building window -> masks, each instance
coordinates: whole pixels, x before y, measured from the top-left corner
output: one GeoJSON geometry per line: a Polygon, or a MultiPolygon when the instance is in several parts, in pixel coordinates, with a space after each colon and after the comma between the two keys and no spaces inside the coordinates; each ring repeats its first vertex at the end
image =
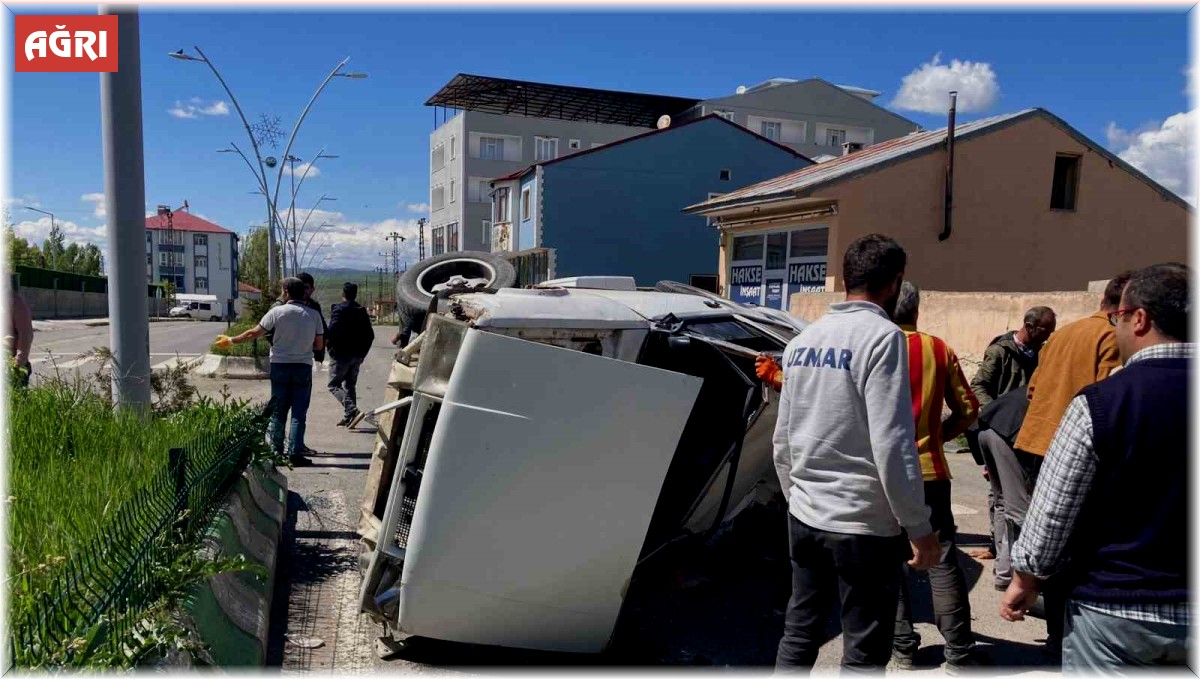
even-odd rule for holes
{"type": "Polygon", "coordinates": [[[160,252],[159,265],[162,267],[184,267],[182,253],[168,252],[160,252]]]}
{"type": "Polygon", "coordinates": [[[792,231],[790,235],[789,257],[793,258],[810,257],[825,257],[828,253],[828,227],[817,228],[792,231]]]}
{"type": "Polygon", "coordinates": [[[456,180],[451,177],[449,185],[449,202],[452,203],[456,202],[456,180]]]}
{"type": "Polygon", "coordinates": [[[842,129],[827,128],[826,133],[825,146],[840,147],[846,140],[846,131],[842,129]]]}
{"type": "Polygon", "coordinates": [[[445,204],[445,198],[444,187],[440,185],[431,188],[431,210],[434,211],[443,209],[445,204]]]}
{"type": "Polygon", "coordinates": [[[445,242],[444,227],[439,226],[431,229],[431,238],[432,242],[431,247],[431,254],[436,256],[445,253],[445,242]]]}
{"type": "Polygon", "coordinates": [[[480,145],[480,158],[491,160],[504,160],[504,139],[499,137],[481,136],[479,141],[480,145]]]}
{"type": "Polygon", "coordinates": [[[777,121],[761,121],[761,135],[766,138],[776,142],[780,142],[782,137],[782,123],[777,121]]]}
{"type": "Polygon", "coordinates": [[[525,187],[522,191],[521,196],[521,210],[520,214],[522,222],[531,218],[531,196],[529,187],[525,187]]]}
{"type": "Polygon", "coordinates": [[[484,246],[489,246],[491,239],[492,222],[489,220],[482,220],[482,236],[481,241],[484,246]]]}
{"type": "Polygon", "coordinates": [[[568,145],[570,150],[577,150],[581,148],[581,140],[577,139],[570,139],[568,145]]]}
{"type": "Polygon", "coordinates": [[[152,265],[152,255],[151,253],[147,253],[147,264],[148,266],[152,265]]]}
{"type": "Polygon", "coordinates": [[[788,243],[787,232],[770,233],[766,237],[766,257],[765,268],[769,270],[778,270],[786,268],[787,250],[788,243]]]}
{"type": "Polygon", "coordinates": [[[553,160],[558,157],[558,138],[554,137],[540,137],[535,137],[535,161],[544,161],[553,160]]]}
{"type": "Polygon", "coordinates": [[[719,175],[719,179],[723,181],[727,181],[731,180],[731,169],[721,169],[719,175]]]}
{"type": "Polygon", "coordinates": [[[195,268],[207,268],[207,256],[196,256],[194,263],[195,268]]]}
{"type": "Polygon", "coordinates": [[[431,167],[433,171],[439,170],[443,168],[445,164],[444,151],[444,146],[438,145],[431,153],[431,167]]]}
{"type": "Polygon", "coordinates": [[[1074,211],[1076,207],[1076,199],[1079,176],[1080,156],[1059,154],[1055,159],[1052,184],[1051,209],[1074,211]]]}
{"type": "Polygon", "coordinates": [[[508,214],[509,188],[505,187],[496,190],[494,202],[495,206],[494,221],[501,222],[509,221],[508,214]]]}
{"type": "Polygon", "coordinates": [[[455,222],[450,224],[446,228],[447,232],[446,241],[446,252],[455,252],[459,251],[459,224],[455,222]]]}
{"type": "Polygon", "coordinates": [[[485,203],[490,202],[489,195],[491,191],[489,179],[482,179],[473,177],[468,179],[468,183],[467,190],[468,194],[467,198],[468,202],[479,203],[485,203]]]}
{"type": "Polygon", "coordinates": [[[195,287],[197,292],[207,292],[208,286],[208,282],[207,278],[201,278],[199,277],[195,279],[195,287]]]}
{"type": "Polygon", "coordinates": [[[159,243],[162,244],[183,245],[183,232],[176,230],[159,230],[159,243]]]}
{"type": "Polygon", "coordinates": [[[193,234],[193,242],[194,246],[207,246],[208,242],[206,234],[193,234]]]}
{"type": "Polygon", "coordinates": [[[452,135],[449,140],[449,156],[452,161],[456,158],[456,138],[452,135]]]}
{"type": "Polygon", "coordinates": [[[764,251],[762,235],[753,235],[751,236],[739,236],[734,238],[733,249],[733,261],[761,261],[764,251]]]}
{"type": "Polygon", "coordinates": [[[730,110],[714,109],[713,113],[717,116],[725,119],[732,122],[734,119],[734,111],[730,110]]]}

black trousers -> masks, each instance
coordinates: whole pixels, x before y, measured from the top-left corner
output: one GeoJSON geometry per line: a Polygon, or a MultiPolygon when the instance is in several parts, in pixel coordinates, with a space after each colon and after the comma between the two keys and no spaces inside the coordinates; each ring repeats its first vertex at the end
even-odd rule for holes
{"type": "Polygon", "coordinates": [[[819,530],[806,525],[789,513],[789,537],[793,591],[786,610],[784,634],[779,645],[776,664],[776,672],[808,671],[814,665],[825,636],[826,621],[833,607],[835,595],[840,601],[844,651],[842,665],[843,669],[882,672],[890,658],[899,584],[895,574],[907,556],[903,538],[844,534],[819,530]]]}
{"type": "MultiPolygon", "coordinates": [[[[969,591],[964,572],[958,560],[956,545],[956,528],[951,507],[951,482],[946,480],[924,482],[925,501],[931,510],[931,528],[937,533],[941,548],[945,553],[940,562],[928,570],[936,623],[945,642],[945,662],[954,665],[965,659],[974,649],[975,641],[971,626],[969,591]]],[[[900,596],[895,618],[895,632],[894,647],[897,652],[907,655],[915,654],[920,645],[921,638],[914,628],[907,565],[902,565],[900,572],[900,596]]]]}

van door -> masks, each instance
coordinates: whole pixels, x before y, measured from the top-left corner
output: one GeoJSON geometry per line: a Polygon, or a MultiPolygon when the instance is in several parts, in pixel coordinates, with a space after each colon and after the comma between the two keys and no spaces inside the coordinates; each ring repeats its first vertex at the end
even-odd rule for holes
{"type": "Polygon", "coordinates": [[[452,641],[555,651],[600,652],[608,644],[669,466],[703,380],[696,377],[468,328],[457,351],[443,346],[438,358],[419,364],[414,395],[379,539],[364,580],[362,609],[384,615],[390,625],[410,634],[452,641]],[[453,366],[443,393],[421,393],[421,371],[447,359],[453,366]],[[380,571],[399,567],[399,583],[389,584],[380,571]]]}

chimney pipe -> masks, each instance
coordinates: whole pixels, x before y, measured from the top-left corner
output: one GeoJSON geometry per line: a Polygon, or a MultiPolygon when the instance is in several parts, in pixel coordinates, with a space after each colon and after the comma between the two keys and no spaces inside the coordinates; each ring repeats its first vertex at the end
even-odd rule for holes
{"type": "Polygon", "coordinates": [[[950,237],[952,226],[953,172],[956,105],[957,91],[950,91],[950,105],[948,115],[947,138],[947,163],[945,177],[944,222],[943,230],[938,236],[938,241],[945,241],[950,237]]]}

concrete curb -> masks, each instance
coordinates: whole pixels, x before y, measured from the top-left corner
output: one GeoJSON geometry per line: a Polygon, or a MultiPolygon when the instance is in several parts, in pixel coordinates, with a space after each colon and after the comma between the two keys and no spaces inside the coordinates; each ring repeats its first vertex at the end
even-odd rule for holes
{"type": "Polygon", "coordinates": [[[192,371],[194,375],[201,377],[232,379],[265,379],[270,376],[263,368],[267,363],[268,359],[236,356],[222,356],[214,354],[204,354],[202,363],[192,371]]]}
{"type": "Polygon", "coordinates": [[[250,572],[223,573],[210,578],[193,593],[183,611],[184,625],[208,648],[203,657],[198,659],[186,656],[173,657],[168,665],[181,666],[192,665],[197,660],[219,667],[261,667],[265,664],[270,624],[269,616],[276,577],[276,565],[286,512],[287,480],[272,465],[249,468],[237,482],[204,537],[204,551],[226,557],[241,555],[264,570],[266,575],[250,572]]]}

